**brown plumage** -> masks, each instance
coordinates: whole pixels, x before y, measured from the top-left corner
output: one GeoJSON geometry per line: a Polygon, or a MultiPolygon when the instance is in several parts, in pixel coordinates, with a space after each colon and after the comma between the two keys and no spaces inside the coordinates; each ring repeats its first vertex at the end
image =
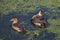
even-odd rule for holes
{"type": "Polygon", "coordinates": [[[43,28],[46,27],[46,23],[44,19],[42,17],[44,13],[42,9],[40,12],[32,17],[31,22],[33,24],[36,26],[43,28]]]}
{"type": "Polygon", "coordinates": [[[17,17],[14,17],[11,19],[12,23],[12,30],[14,30],[20,33],[25,32],[24,27],[23,29],[24,24],[20,22],[19,21],[17,17]]]}

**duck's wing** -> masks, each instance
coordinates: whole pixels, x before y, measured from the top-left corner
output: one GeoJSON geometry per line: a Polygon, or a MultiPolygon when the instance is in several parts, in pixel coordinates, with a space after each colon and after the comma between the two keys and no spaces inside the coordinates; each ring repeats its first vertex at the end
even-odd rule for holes
{"type": "Polygon", "coordinates": [[[20,29],[24,29],[24,24],[19,22],[18,25],[18,26],[20,29]]]}
{"type": "Polygon", "coordinates": [[[35,19],[37,20],[32,20],[32,22],[37,23],[43,22],[39,19],[35,19]]]}
{"type": "Polygon", "coordinates": [[[18,27],[18,23],[15,23],[11,25],[15,26],[13,27],[18,27]]]}

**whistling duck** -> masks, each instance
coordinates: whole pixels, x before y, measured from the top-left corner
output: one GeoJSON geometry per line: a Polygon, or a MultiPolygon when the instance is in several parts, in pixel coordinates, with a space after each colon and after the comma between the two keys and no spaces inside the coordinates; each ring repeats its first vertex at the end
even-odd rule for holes
{"type": "Polygon", "coordinates": [[[36,26],[40,27],[41,28],[45,28],[46,26],[46,22],[43,18],[44,13],[42,9],[38,14],[34,15],[31,19],[31,23],[35,25],[36,26]]]}
{"type": "Polygon", "coordinates": [[[11,20],[12,22],[12,29],[20,33],[25,32],[24,27],[23,29],[24,24],[20,22],[19,21],[17,17],[13,17],[11,20]]]}

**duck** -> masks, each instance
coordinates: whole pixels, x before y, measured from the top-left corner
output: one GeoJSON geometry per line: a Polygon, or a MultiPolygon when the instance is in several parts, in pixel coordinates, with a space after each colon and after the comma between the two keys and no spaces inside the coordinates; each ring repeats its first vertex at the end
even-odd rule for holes
{"type": "Polygon", "coordinates": [[[20,22],[18,18],[16,17],[11,17],[13,18],[9,21],[13,21],[12,22],[11,26],[12,24],[12,30],[17,31],[15,32],[21,33],[26,32],[23,26],[24,26],[24,23],[20,22]]]}
{"type": "Polygon", "coordinates": [[[34,26],[36,26],[40,28],[45,28],[46,26],[46,22],[43,17],[44,13],[43,9],[42,11],[41,9],[37,15],[36,13],[33,17],[32,15],[31,22],[34,26]]]}

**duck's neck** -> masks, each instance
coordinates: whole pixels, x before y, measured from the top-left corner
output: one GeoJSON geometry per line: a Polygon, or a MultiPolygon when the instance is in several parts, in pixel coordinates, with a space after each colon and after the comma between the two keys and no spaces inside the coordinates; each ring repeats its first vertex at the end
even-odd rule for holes
{"type": "Polygon", "coordinates": [[[43,16],[40,12],[38,15],[38,16],[42,17],[43,16]]]}
{"type": "Polygon", "coordinates": [[[43,16],[42,12],[41,11],[37,14],[40,16],[43,16]]]}

